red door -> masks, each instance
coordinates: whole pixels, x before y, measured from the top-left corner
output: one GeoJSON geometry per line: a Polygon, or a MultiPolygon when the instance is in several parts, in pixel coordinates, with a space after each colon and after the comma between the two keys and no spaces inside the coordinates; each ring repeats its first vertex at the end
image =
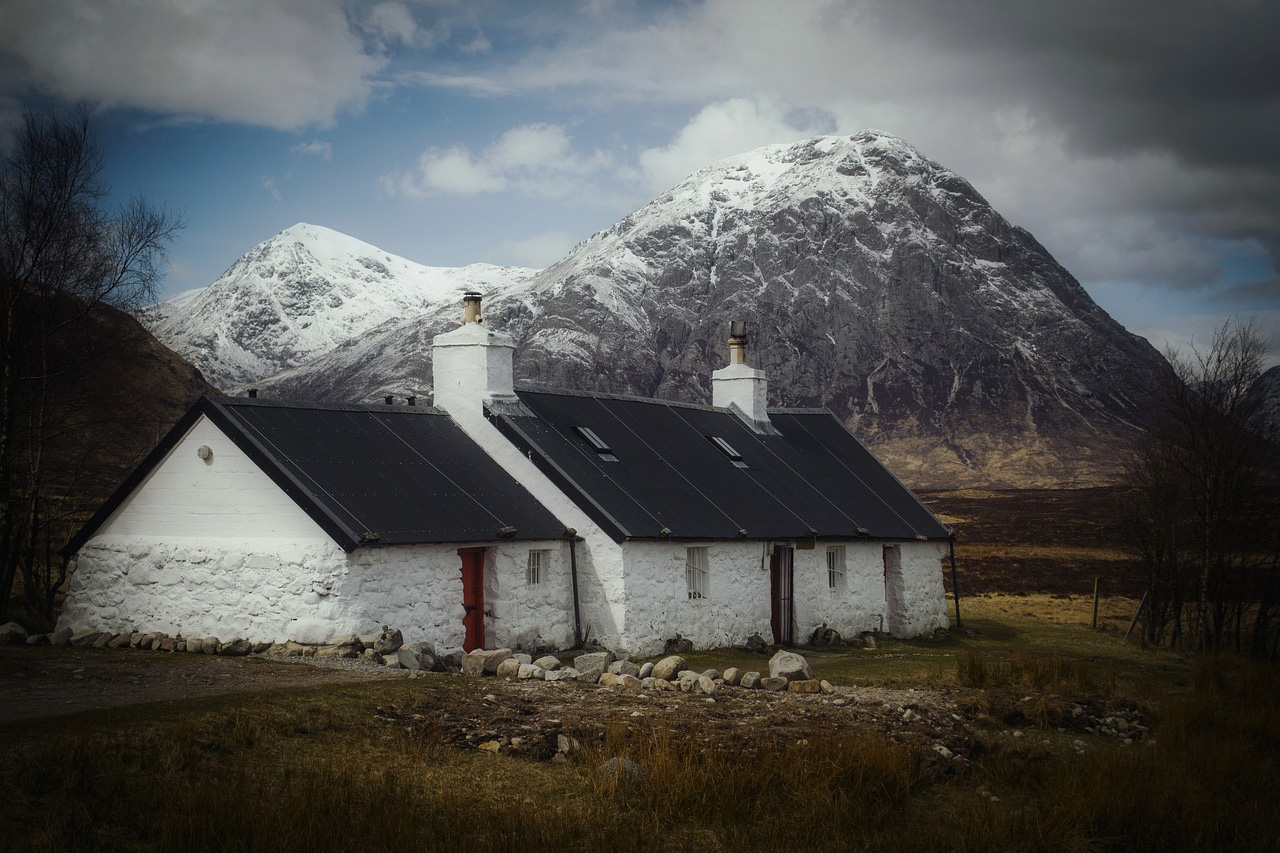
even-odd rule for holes
{"type": "Polygon", "coordinates": [[[460,549],[463,590],[464,622],[465,636],[463,646],[464,651],[471,651],[485,646],[484,628],[484,549],[460,549]]]}
{"type": "Polygon", "coordinates": [[[771,625],[775,644],[790,646],[793,642],[792,632],[793,610],[793,549],[788,546],[775,546],[770,562],[771,578],[771,625]]]}

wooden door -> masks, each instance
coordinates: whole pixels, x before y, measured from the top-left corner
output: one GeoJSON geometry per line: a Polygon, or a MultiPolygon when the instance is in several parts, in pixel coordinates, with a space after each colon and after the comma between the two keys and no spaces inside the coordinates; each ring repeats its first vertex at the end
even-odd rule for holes
{"type": "Polygon", "coordinates": [[[484,549],[460,549],[463,595],[465,637],[463,645],[464,652],[485,647],[484,615],[484,549]]]}
{"type": "Polygon", "coordinates": [[[775,546],[770,562],[771,578],[771,623],[774,643],[789,646],[793,644],[793,549],[789,546],[775,546]]]}

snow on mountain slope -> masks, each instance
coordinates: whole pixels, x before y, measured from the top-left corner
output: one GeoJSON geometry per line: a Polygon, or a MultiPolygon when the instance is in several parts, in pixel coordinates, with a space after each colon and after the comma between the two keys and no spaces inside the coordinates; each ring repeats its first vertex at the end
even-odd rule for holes
{"type": "Polygon", "coordinates": [[[529,279],[536,270],[480,264],[459,268],[425,267],[335,231],[301,222],[252,249],[209,287],[186,292],[143,311],[142,319],[159,339],[202,369],[211,383],[225,387],[266,377],[304,362],[394,318],[417,315],[445,304],[456,304],[465,290],[489,291],[507,283],[529,279]]]}
{"type": "MultiPolygon", "coordinates": [[[[487,322],[517,337],[517,378],[531,384],[709,401],[711,371],[724,364],[728,321],[741,318],[751,323],[752,361],[770,374],[770,405],[829,407],[915,485],[1035,485],[1096,483],[1115,469],[1117,448],[1143,422],[1165,362],[1151,346],[1113,321],[1029,233],[1006,222],[969,183],[890,134],[870,131],[847,137],[822,137],[758,149],[701,170],[615,225],[583,242],[560,262],[530,278],[495,290],[485,301],[487,322]]],[[[458,302],[452,301],[416,319],[392,322],[261,385],[271,395],[365,400],[429,392],[429,337],[457,324],[458,302]]]]}

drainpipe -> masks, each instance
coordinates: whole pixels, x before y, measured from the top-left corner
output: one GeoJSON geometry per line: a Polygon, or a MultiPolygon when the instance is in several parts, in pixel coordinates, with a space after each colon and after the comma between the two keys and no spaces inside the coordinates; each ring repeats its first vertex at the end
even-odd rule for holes
{"type": "Polygon", "coordinates": [[[960,598],[958,590],[955,551],[955,535],[953,532],[948,541],[952,580],[953,596],[955,606],[956,622],[957,629],[961,629],[960,602],[960,598]]]}
{"type": "Polygon", "coordinates": [[[581,627],[579,597],[578,576],[576,562],[576,543],[579,539],[575,528],[566,528],[564,534],[569,543],[570,552],[571,578],[574,618],[574,630],[575,648],[582,648],[583,642],[581,627]]]}

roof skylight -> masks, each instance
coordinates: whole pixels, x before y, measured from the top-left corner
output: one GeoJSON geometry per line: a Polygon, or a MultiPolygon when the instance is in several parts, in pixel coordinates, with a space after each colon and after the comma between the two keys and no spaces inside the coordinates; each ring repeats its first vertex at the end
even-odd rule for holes
{"type": "Polygon", "coordinates": [[[718,436],[706,436],[732,463],[735,467],[742,468],[747,468],[748,466],[739,452],[723,438],[718,436]]]}
{"type": "Polygon", "coordinates": [[[596,452],[597,456],[601,461],[610,462],[619,462],[618,458],[613,454],[611,448],[601,437],[588,427],[582,426],[578,426],[573,428],[592,448],[596,452]]]}

